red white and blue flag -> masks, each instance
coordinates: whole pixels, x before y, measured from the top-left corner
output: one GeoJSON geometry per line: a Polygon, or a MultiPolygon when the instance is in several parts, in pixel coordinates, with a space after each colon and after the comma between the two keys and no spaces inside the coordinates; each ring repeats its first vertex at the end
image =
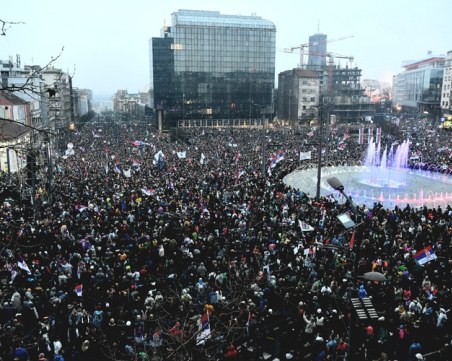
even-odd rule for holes
{"type": "Polygon", "coordinates": [[[276,153],[274,153],[270,159],[271,161],[270,168],[274,168],[280,161],[284,159],[285,153],[283,150],[281,150],[276,153]]]}
{"type": "Polygon", "coordinates": [[[27,272],[27,274],[31,274],[31,272],[29,268],[24,259],[20,258],[18,262],[17,261],[17,266],[23,270],[27,272]]]}
{"type": "Polygon", "coordinates": [[[82,284],[78,284],[80,285],[75,286],[75,291],[77,295],[77,296],[81,297],[83,292],[83,288],[82,284]]]}
{"type": "Polygon", "coordinates": [[[437,257],[433,250],[431,246],[427,246],[416,253],[415,252],[414,257],[416,261],[419,265],[422,265],[429,262],[430,261],[437,259],[437,257]]]}
{"type": "Polygon", "coordinates": [[[211,338],[210,337],[211,332],[209,320],[209,316],[208,312],[205,312],[201,317],[199,324],[196,345],[201,345],[205,343],[207,339],[211,338]]]}

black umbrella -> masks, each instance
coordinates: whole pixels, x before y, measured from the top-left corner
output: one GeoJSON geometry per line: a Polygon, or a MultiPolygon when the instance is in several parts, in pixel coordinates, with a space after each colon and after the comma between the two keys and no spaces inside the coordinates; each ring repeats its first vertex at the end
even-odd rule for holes
{"type": "Polygon", "coordinates": [[[382,273],[378,272],[368,272],[363,275],[363,277],[364,279],[372,281],[379,281],[383,282],[387,280],[385,276],[382,273]]]}

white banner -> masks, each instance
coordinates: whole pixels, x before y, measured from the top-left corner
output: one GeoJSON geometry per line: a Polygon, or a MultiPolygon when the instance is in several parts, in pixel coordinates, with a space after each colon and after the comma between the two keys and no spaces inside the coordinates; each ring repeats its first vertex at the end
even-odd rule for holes
{"type": "Polygon", "coordinates": [[[300,160],[310,160],[311,158],[311,151],[307,151],[309,152],[300,152],[300,160]]]}

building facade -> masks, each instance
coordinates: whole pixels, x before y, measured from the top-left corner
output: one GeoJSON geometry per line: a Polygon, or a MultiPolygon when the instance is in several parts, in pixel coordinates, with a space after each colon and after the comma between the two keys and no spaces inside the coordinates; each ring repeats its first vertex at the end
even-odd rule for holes
{"type": "Polygon", "coordinates": [[[438,119],[441,112],[441,103],[442,85],[445,62],[445,58],[437,56],[404,65],[405,71],[393,77],[393,94],[394,102],[398,108],[405,112],[420,113],[426,114],[430,119],[438,119]]]}
{"type": "Polygon", "coordinates": [[[275,40],[276,28],[272,22],[256,16],[245,16],[225,15],[212,11],[180,10],[172,14],[172,25],[163,27],[160,38],[152,38],[149,45],[150,51],[151,84],[154,108],[164,111],[166,123],[181,119],[211,118],[212,119],[261,117],[263,113],[272,113],[275,70],[275,40]]]}
{"type": "Polygon", "coordinates": [[[338,123],[354,123],[363,121],[366,116],[373,116],[375,112],[375,104],[371,103],[371,98],[365,94],[365,89],[361,85],[361,76],[362,70],[357,67],[341,67],[330,63],[327,67],[327,83],[323,90],[324,103],[328,104],[329,110],[331,115],[335,115],[335,118],[338,123]]]}
{"type": "Polygon", "coordinates": [[[443,77],[441,99],[441,107],[442,117],[447,118],[452,117],[452,51],[448,51],[445,61],[443,77]]]}
{"type": "Polygon", "coordinates": [[[319,110],[320,82],[320,78],[318,73],[310,70],[296,68],[296,69],[286,71],[279,74],[278,79],[278,91],[277,116],[283,123],[295,126],[300,122],[305,123],[313,119],[317,118],[319,110]]]}

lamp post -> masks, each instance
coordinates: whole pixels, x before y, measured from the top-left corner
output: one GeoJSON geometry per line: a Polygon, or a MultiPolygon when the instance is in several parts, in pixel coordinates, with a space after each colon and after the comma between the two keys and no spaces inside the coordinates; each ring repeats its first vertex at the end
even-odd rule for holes
{"type": "Polygon", "coordinates": [[[318,152],[317,177],[316,199],[320,199],[321,172],[322,164],[322,159],[323,143],[325,122],[329,116],[329,109],[331,104],[325,102],[325,99],[322,99],[322,103],[319,107],[319,115],[320,127],[319,131],[318,152]]]}
{"type": "MultiPolygon", "coordinates": [[[[347,231],[360,229],[356,237],[356,246],[351,244],[350,245],[352,264],[352,270],[353,280],[357,279],[356,273],[357,271],[357,262],[360,244],[362,237],[363,228],[361,227],[365,222],[361,216],[363,215],[359,208],[348,195],[344,191],[345,187],[339,179],[335,177],[331,177],[327,179],[327,183],[334,189],[340,192],[345,198],[353,212],[355,222],[350,221],[350,224],[344,223],[343,224],[347,229],[347,231]]],[[[349,294],[349,301],[356,312],[359,320],[374,320],[379,318],[370,298],[353,298],[351,292],[349,294]]],[[[378,272],[368,272],[361,277],[366,280],[379,281],[386,281],[384,275],[378,272]]],[[[350,317],[348,328],[348,349],[344,360],[351,360],[350,350],[353,346],[351,341],[352,337],[352,317],[350,317]]],[[[341,215],[338,216],[342,223],[341,215]]]]}

